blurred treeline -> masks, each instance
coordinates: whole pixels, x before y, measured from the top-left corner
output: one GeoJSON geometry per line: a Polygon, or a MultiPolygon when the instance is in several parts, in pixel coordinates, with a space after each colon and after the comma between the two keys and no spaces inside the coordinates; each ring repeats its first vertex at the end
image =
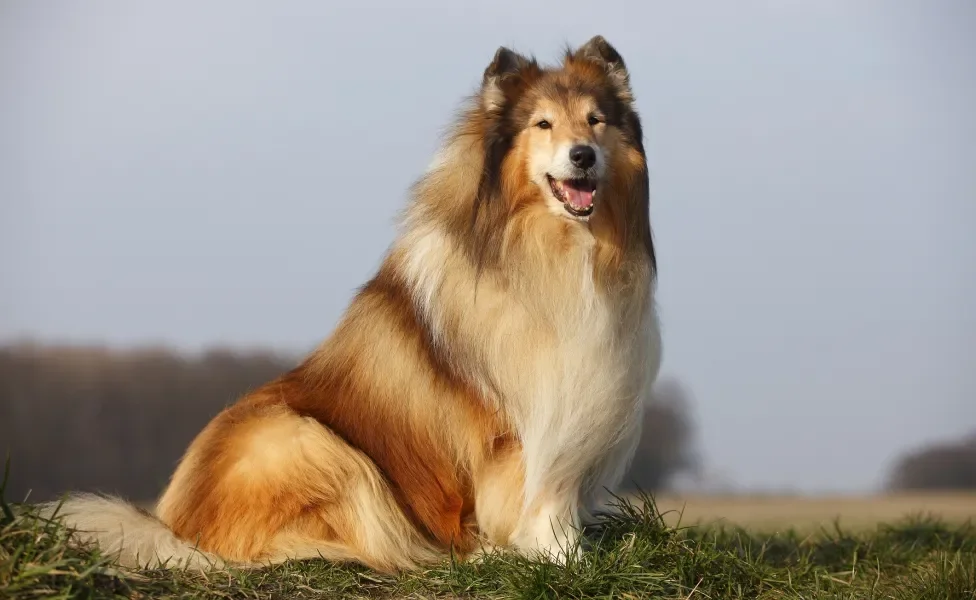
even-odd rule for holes
{"type": "Polygon", "coordinates": [[[916,449],[907,453],[898,460],[889,476],[889,487],[897,491],[922,489],[957,490],[976,490],[976,431],[969,436],[960,440],[941,442],[916,449]]]}
{"type": "Polygon", "coordinates": [[[6,498],[19,502],[30,489],[30,500],[47,500],[69,490],[116,492],[138,501],[157,498],[186,446],[209,419],[241,393],[276,376],[291,366],[289,361],[268,353],[240,353],[218,350],[190,358],[164,349],[113,351],[92,347],[19,346],[0,348],[0,451],[9,452],[11,469],[6,498]]]}
{"type": "MultiPolygon", "coordinates": [[[[5,498],[22,502],[28,493],[31,501],[49,500],[71,490],[117,493],[134,500],[147,501],[158,497],[184,449],[210,418],[245,392],[273,378],[296,365],[299,359],[270,353],[217,350],[191,356],[164,349],[111,350],[95,347],[63,347],[22,344],[0,348],[0,451],[10,454],[11,472],[5,498]]],[[[693,428],[685,392],[676,382],[664,380],[659,384],[645,418],[645,434],[627,481],[649,491],[663,489],[677,473],[694,469],[693,428]]]]}

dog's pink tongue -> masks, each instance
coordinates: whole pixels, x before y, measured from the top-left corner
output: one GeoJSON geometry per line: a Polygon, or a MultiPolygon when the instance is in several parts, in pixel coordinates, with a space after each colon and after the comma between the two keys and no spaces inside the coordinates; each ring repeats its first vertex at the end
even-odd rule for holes
{"type": "Polygon", "coordinates": [[[593,203],[593,192],[589,190],[580,190],[568,185],[563,189],[565,190],[568,202],[575,208],[584,209],[591,207],[593,203]]]}

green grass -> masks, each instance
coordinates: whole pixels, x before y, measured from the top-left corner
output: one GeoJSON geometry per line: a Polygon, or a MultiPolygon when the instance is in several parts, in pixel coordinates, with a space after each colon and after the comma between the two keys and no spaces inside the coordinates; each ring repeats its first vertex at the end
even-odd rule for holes
{"type": "Polygon", "coordinates": [[[667,527],[649,497],[641,504],[621,503],[622,514],[587,532],[587,552],[565,566],[529,560],[508,553],[490,554],[480,563],[460,563],[448,560],[433,568],[395,577],[379,575],[364,568],[331,564],[320,560],[299,561],[264,569],[202,573],[179,570],[120,571],[96,551],[67,546],[68,532],[60,523],[38,519],[29,506],[5,504],[0,493],[0,598],[295,598],[703,598],[976,599],[976,526],[948,526],[934,519],[914,518],[866,532],[823,531],[814,537],[788,533],[773,536],[737,529],[667,527]]]}

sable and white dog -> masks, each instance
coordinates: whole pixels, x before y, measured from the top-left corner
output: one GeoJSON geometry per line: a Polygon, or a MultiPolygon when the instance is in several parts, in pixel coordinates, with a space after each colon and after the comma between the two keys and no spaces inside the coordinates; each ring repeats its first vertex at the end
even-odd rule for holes
{"type": "Polygon", "coordinates": [[[400,232],[375,276],[358,292],[333,334],[296,369],[248,394],[218,414],[191,443],[152,515],[116,498],[84,494],[70,496],[60,511],[82,540],[94,541],[125,564],[259,564],[306,556],[358,562],[383,571],[408,569],[454,552],[468,556],[484,543],[563,558],[579,538],[578,530],[622,478],[639,439],[643,396],[658,373],[661,344],[653,292],[656,269],[649,219],[648,176],[641,129],[624,60],[607,41],[598,35],[551,68],[501,47],[484,73],[482,88],[469,102],[427,172],[414,186],[400,232]]]}

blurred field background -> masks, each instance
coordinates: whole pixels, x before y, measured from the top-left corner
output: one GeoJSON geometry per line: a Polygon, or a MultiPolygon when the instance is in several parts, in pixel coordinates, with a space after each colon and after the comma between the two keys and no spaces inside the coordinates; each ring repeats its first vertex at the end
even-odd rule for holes
{"type": "Polygon", "coordinates": [[[885,494],[838,496],[737,495],[707,495],[663,493],[655,497],[655,502],[669,526],[708,525],[740,527],[751,530],[773,533],[794,529],[800,532],[814,535],[824,532],[834,532],[837,525],[846,531],[861,531],[873,529],[882,523],[896,523],[918,518],[939,520],[951,524],[963,524],[976,521],[976,492],[904,492],[885,494]]]}

